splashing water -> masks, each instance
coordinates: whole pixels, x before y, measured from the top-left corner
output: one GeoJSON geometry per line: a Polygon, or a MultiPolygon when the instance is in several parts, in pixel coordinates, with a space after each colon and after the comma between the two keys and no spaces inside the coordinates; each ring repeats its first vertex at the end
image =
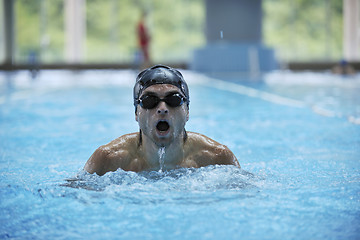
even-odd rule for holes
{"type": "MultiPolygon", "coordinates": [[[[175,201],[179,203],[186,203],[197,200],[188,198],[192,191],[196,197],[199,193],[213,196],[213,200],[219,197],[224,199],[224,195],[217,196],[213,191],[234,191],[241,190],[246,196],[255,194],[258,188],[267,185],[264,174],[255,175],[234,166],[226,165],[212,165],[207,167],[197,168],[182,168],[158,171],[145,171],[137,173],[120,169],[114,172],[109,172],[102,176],[95,174],[91,174],[83,170],[78,173],[76,177],[67,180],[59,185],[62,187],[68,187],[72,189],[84,189],[96,192],[101,192],[104,194],[101,198],[110,196],[119,195],[119,197],[128,196],[124,199],[120,199],[122,202],[135,203],[141,200],[141,203],[150,202],[159,197],[168,199],[169,202],[175,201]],[[178,199],[179,195],[183,196],[186,192],[187,197],[178,199]],[[140,197],[141,192],[144,196],[140,197]]],[[[62,197],[64,196],[75,197],[67,192],[71,189],[65,188],[55,191],[50,189],[54,188],[58,189],[58,182],[40,183],[36,189],[36,194],[39,194],[46,198],[50,196],[57,197],[62,197]],[[40,193],[37,192],[40,188],[40,193]]],[[[278,181],[278,179],[268,179],[269,188],[274,186],[274,181],[278,181]]],[[[82,192],[75,195],[82,195],[82,192]]],[[[210,200],[207,197],[206,202],[210,200]]]]}
{"type": "Polygon", "coordinates": [[[220,38],[223,39],[223,31],[220,31],[220,38]]]}
{"type": "Polygon", "coordinates": [[[166,147],[160,147],[158,151],[159,159],[160,168],[159,170],[160,174],[163,170],[164,164],[165,148],[166,147]]]}

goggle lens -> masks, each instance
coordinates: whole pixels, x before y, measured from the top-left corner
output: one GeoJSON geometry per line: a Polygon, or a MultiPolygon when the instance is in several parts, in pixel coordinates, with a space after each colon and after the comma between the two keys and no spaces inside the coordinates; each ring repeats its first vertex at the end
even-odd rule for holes
{"type": "Polygon", "coordinates": [[[177,93],[166,96],[164,99],[160,99],[159,97],[152,95],[146,95],[141,97],[139,101],[140,106],[146,109],[152,109],[156,107],[161,101],[163,101],[168,105],[171,107],[178,107],[182,105],[184,103],[185,99],[184,97],[177,93]]]}

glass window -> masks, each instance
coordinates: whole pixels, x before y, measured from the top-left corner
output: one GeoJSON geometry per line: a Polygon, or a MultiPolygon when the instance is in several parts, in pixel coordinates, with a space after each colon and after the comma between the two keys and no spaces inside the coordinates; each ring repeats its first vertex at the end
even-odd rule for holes
{"type": "MultiPolygon", "coordinates": [[[[188,62],[193,49],[205,44],[204,31],[204,0],[169,0],[165,1],[159,0],[148,1],[118,0],[87,0],[84,5],[86,28],[85,32],[82,63],[120,63],[131,64],[135,61],[138,51],[136,27],[143,10],[147,10],[146,24],[151,36],[150,55],[154,62],[188,62]]],[[[15,52],[15,63],[20,64],[36,60],[42,63],[66,63],[65,28],[65,0],[16,0],[15,5],[15,37],[16,41],[15,52]]]]}
{"type": "Polygon", "coordinates": [[[44,63],[56,63],[64,61],[64,0],[37,0],[33,1],[23,0],[17,0],[15,3],[15,37],[16,41],[15,46],[15,63],[27,63],[36,59],[44,63]]]}
{"type": "Polygon", "coordinates": [[[274,47],[278,54],[278,59],[286,61],[319,61],[338,60],[342,58],[343,24],[342,15],[343,2],[338,0],[319,0],[315,1],[309,0],[263,0],[263,7],[264,14],[263,23],[263,31],[264,41],[266,45],[274,47]]]}
{"type": "MultiPolygon", "coordinates": [[[[151,36],[150,49],[150,56],[153,62],[174,63],[186,63],[190,61],[193,49],[204,46],[206,42],[205,35],[205,0],[85,0],[84,12],[86,27],[82,51],[83,51],[81,63],[105,63],[132,64],[136,61],[139,50],[136,28],[144,9],[147,13],[146,24],[151,36]]],[[[275,48],[279,59],[283,61],[319,61],[338,60],[342,58],[343,25],[342,12],[342,1],[336,0],[263,0],[263,41],[265,45],[275,48]]],[[[29,61],[40,61],[44,63],[66,63],[65,0],[17,0],[14,7],[15,11],[15,55],[14,59],[16,64],[29,63],[29,61]]],[[[0,39],[1,47],[4,48],[4,30],[2,24],[0,28],[1,34],[0,39]]],[[[4,52],[1,48],[0,59],[4,59],[4,52]]],[[[2,6],[1,4],[0,14],[3,14],[2,6]]]]}

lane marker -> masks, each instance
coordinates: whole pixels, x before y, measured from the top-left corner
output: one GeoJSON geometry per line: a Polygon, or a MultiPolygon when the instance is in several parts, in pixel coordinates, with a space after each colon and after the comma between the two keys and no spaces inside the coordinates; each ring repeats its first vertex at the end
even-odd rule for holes
{"type": "Polygon", "coordinates": [[[249,87],[234,83],[216,79],[212,78],[208,78],[208,80],[200,83],[204,85],[204,86],[216,88],[216,89],[226,91],[261,99],[270,102],[277,104],[293,107],[300,108],[310,108],[313,112],[322,116],[334,118],[335,117],[342,118],[353,124],[360,125],[360,118],[352,116],[346,117],[333,111],[314,105],[310,106],[305,103],[304,102],[288,98],[266,92],[249,87]]]}
{"type": "Polygon", "coordinates": [[[315,105],[311,107],[312,111],[320,115],[327,117],[342,117],[340,116],[333,111],[325,109],[321,107],[315,105]]]}
{"type": "Polygon", "coordinates": [[[214,79],[210,79],[208,84],[206,84],[206,86],[210,86],[218,89],[232,92],[252,97],[257,98],[263,99],[263,100],[274,103],[293,107],[301,108],[305,108],[306,104],[300,101],[284,97],[274,94],[269,93],[252,88],[241,85],[235,83],[227,82],[220,80],[214,79]]]}

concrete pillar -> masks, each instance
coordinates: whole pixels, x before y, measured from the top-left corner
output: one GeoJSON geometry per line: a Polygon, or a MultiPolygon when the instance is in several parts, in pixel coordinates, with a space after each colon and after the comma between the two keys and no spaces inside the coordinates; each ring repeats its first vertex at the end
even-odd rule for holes
{"type": "Polygon", "coordinates": [[[65,43],[66,59],[68,63],[78,63],[82,61],[84,56],[84,49],[86,33],[86,27],[85,4],[85,0],[65,0],[65,43]]]}
{"type": "Polygon", "coordinates": [[[4,32],[5,34],[5,41],[4,45],[5,49],[4,64],[7,65],[11,65],[13,64],[14,56],[14,44],[15,40],[14,35],[14,1],[12,0],[5,0],[3,1],[4,5],[4,20],[3,18],[5,30],[4,32]]]}
{"type": "Polygon", "coordinates": [[[261,0],[206,0],[206,36],[208,43],[213,43],[218,41],[235,42],[240,43],[238,42],[253,43],[258,44],[262,43],[262,11],[261,0]]]}
{"type": "Polygon", "coordinates": [[[350,61],[355,61],[360,59],[359,50],[360,38],[359,9],[360,5],[359,0],[343,0],[343,15],[344,21],[343,25],[344,31],[344,37],[343,41],[344,51],[344,56],[345,60],[350,61]]]}
{"type": "Polygon", "coordinates": [[[275,57],[274,50],[263,45],[262,40],[262,0],[206,0],[206,31],[207,45],[194,51],[193,57],[190,68],[193,70],[210,73],[239,73],[244,74],[252,79],[256,79],[260,76],[262,72],[272,71],[278,67],[275,57]]]}

